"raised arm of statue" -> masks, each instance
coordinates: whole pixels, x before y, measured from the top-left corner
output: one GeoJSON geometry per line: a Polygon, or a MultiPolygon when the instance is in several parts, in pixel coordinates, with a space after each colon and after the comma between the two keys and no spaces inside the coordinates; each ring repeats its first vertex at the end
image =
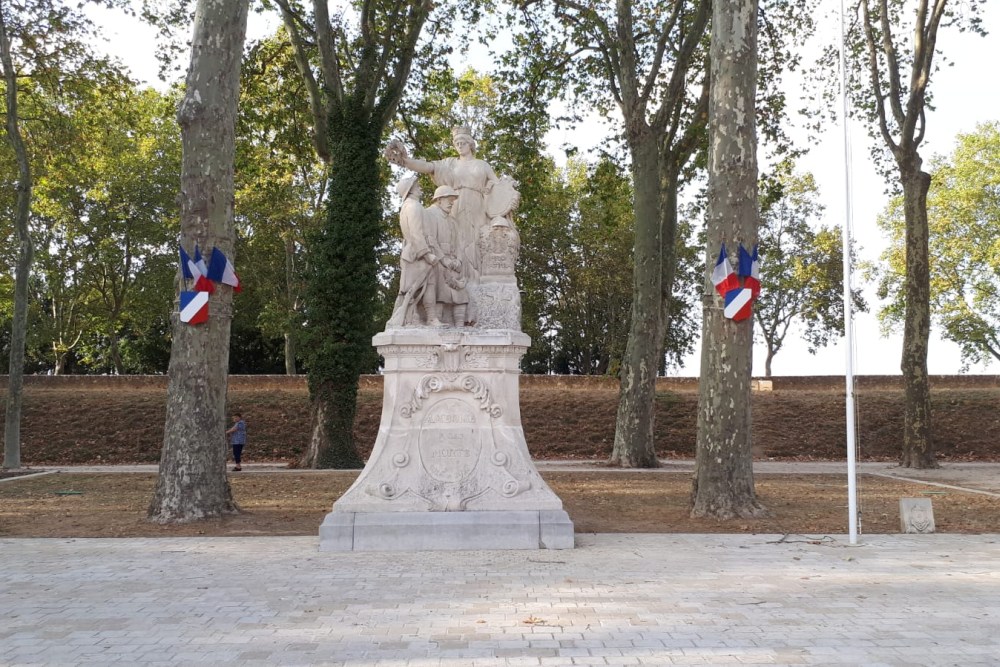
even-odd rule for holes
{"type": "Polygon", "coordinates": [[[399,139],[393,139],[388,144],[384,152],[384,157],[391,163],[420,173],[429,174],[434,174],[434,164],[428,161],[410,157],[404,144],[399,139]]]}

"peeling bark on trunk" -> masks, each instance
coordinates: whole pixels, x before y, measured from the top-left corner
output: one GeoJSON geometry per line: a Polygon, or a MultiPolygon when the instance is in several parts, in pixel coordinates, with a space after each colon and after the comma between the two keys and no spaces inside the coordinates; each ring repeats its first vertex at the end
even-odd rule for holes
{"type": "Polygon", "coordinates": [[[750,393],[752,354],[753,317],[738,323],[724,317],[723,302],[712,286],[711,271],[722,242],[734,252],[740,242],[749,247],[757,241],[758,227],[755,110],[757,0],[716,0],[713,6],[711,53],[711,92],[709,108],[709,161],[706,267],[697,443],[692,516],[725,519],[759,516],[767,512],[756,499],[753,480],[750,393]]]}
{"type": "Polygon", "coordinates": [[[930,295],[929,230],[926,200],[931,180],[930,175],[922,171],[920,156],[915,156],[903,163],[900,169],[904,193],[906,267],[904,332],[901,365],[905,396],[903,445],[900,466],[916,468],[939,468],[936,461],[930,428],[931,410],[930,389],[927,365],[930,329],[930,295]]]}
{"type": "MultiPolygon", "coordinates": [[[[198,325],[182,323],[177,312],[172,313],[173,336],[169,369],[165,432],[157,485],[148,511],[150,520],[160,523],[177,523],[217,517],[238,511],[226,475],[225,408],[233,291],[229,286],[219,284],[209,300],[209,321],[198,325]]],[[[181,243],[190,254],[196,242],[205,252],[216,246],[232,260],[234,245],[233,209],[234,193],[233,175],[236,117],[242,49],[246,31],[248,0],[199,0],[195,18],[191,65],[188,70],[185,95],[176,112],[182,133],[183,158],[181,180],[181,243]]]]}
{"type": "Polygon", "coordinates": [[[655,139],[647,136],[645,141],[635,141],[632,146],[635,203],[634,280],[630,329],[623,365],[614,443],[610,464],[626,467],[654,468],[658,466],[654,444],[655,381],[659,365],[658,356],[661,346],[658,336],[661,328],[661,239],[659,199],[659,155],[655,139]]]}
{"type": "Polygon", "coordinates": [[[15,187],[17,192],[14,224],[16,245],[18,249],[15,272],[14,307],[11,327],[7,398],[5,414],[3,469],[17,469],[21,467],[20,452],[20,427],[23,399],[23,378],[28,302],[28,279],[34,251],[30,235],[29,222],[32,182],[30,164],[19,126],[17,91],[17,78],[10,52],[10,43],[6,25],[0,12],[0,53],[6,90],[6,116],[5,120],[6,138],[14,150],[18,166],[18,180],[15,187]]]}

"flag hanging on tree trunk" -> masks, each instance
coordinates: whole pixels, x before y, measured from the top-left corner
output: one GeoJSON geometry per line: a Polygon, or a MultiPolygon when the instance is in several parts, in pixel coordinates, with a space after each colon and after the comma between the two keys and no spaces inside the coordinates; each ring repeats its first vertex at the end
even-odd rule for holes
{"type": "Polygon", "coordinates": [[[182,322],[194,325],[207,321],[209,313],[208,304],[209,293],[202,291],[182,291],[180,294],[180,318],[182,322]]]}
{"type": "Polygon", "coordinates": [[[731,290],[739,287],[739,281],[733,270],[728,260],[728,256],[725,244],[722,245],[718,259],[713,271],[712,279],[716,290],[723,297],[731,290]]]}
{"type": "Polygon", "coordinates": [[[232,264],[222,251],[217,248],[213,248],[211,258],[208,269],[208,278],[215,282],[232,286],[235,292],[241,292],[240,281],[236,274],[232,264]]]}

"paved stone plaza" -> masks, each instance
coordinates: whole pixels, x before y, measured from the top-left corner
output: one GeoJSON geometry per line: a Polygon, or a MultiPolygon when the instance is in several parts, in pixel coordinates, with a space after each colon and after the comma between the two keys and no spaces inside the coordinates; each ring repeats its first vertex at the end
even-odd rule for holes
{"type": "Polygon", "coordinates": [[[791,536],[579,534],[575,550],[394,553],[318,553],[318,538],[0,539],[0,665],[126,664],[131,665],[332,665],[383,666],[769,664],[804,665],[1000,665],[1000,536],[919,535],[863,536],[859,546],[848,546],[845,538],[791,536]]]}

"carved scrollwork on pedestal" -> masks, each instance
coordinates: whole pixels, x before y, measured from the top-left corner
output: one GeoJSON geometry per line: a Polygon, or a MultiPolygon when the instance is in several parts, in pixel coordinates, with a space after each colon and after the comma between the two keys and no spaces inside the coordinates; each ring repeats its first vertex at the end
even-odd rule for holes
{"type": "Polygon", "coordinates": [[[412,398],[400,407],[400,414],[405,418],[409,419],[422,408],[423,403],[431,393],[435,393],[447,389],[461,390],[471,393],[474,399],[479,402],[479,407],[486,412],[493,418],[499,418],[504,414],[501,406],[493,401],[488,384],[476,376],[467,375],[456,381],[449,378],[433,375],[429,375],[422,378],[415,389],[412,398]]]}
{"type": "Polygon", "coordinates": [[[415,366],[419,368],[428,369],[437,369],[440,362],[439,355],[436,351],[426,353],[417,353],[415,360],[415,366]]]}
{"type": "Polygon", "coordinates": [[[480,404],[480,408],[487,412],[492,418],[499,418],[503,413],[502,408],[497,404],[493,402],[489,386],[479,378],[471,375],[467,375],[462,378],[461,383],[462,388],[472,394],[474,399],[478,400],[480,404]]]}
{"type": "Polygon", "coordinates": [[[445,382],[441,377],[433,375],[427,375],[422,378],[415,389],[412,399],[400,407],[400,414],[405,418],[409,418],[422,407],[423,401],[433,392],[439,392],[445,386],[445,382]]]}

